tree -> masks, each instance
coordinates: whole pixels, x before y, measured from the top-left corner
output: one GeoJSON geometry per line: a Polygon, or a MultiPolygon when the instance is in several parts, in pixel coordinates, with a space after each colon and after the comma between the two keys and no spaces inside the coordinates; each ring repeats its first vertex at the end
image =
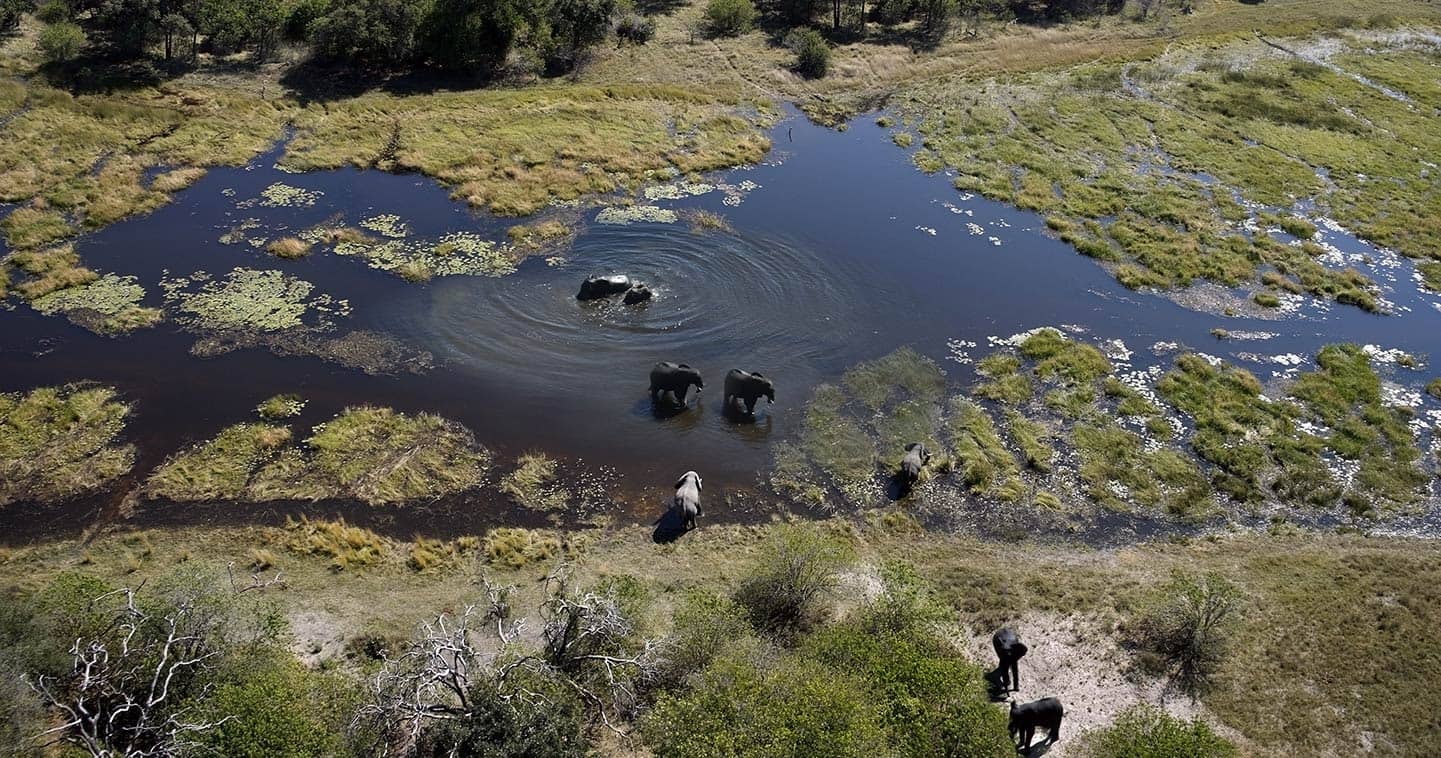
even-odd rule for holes
{"type": "Polygon", "coordinates": [[[61,63],[71,60],[77,56],[86,43],[86,37],[80,27],[70,22],[60,22],[46,27],[41,33],[38,44],[44,57],[48,62],[61,63]]]}
{"type": "Polygon", "coordinates": [[[309,36],[314,54],[321,58],[378,66],[394,66],[414,61],[418,33],[430,10],[429,0],[339,0],[333,8],[310,24],[309,36]]]}
{"type": "MultiPolygon", "coordinates": [[[[811,628],[825,612],[824,600],[835,586],[837,572],[847,562],[848,556],[839,546],[811,531],[797,529],[783,532],[768,545],[762,559],[742,581],[735,594],[736,601],[745,608],[753,627],[758,631],[785,638],[811,628]]],[[[813,29],[806,28],[792,32],[787,41],[798,56],[798,68],[807,73],[816,71],[815,63],[804,64],[807,55],[820,54],[819,75],[823,75],[829,51],[823,38],[813,29]]]]}
{"type": "Polygon", "coordinates": [[[22,16],[30,7],[28,0],[0,0],[0,32],[9,32],[17,27],[22,16]]]}
{"type": "Polygon", "coordinates": [[[453,70],[487,72],[492,71],[505,61],[520,29],[527,20],[520,0],[437,0],[420,31],[421,46],[428,60],[437,67],[453,70]]]}
{"type": "Polygon", "coordinates": [[[159,0],[101,0],[94,13],[94,25],[101,38],[113,54],[125,57],[137,57],[143,54],[148,46],[158,35],[160,20],[164,14],[159,0]]]}
{"type": "Polygon", "coordinates": [[[1142,616],[1137,624],[1138,642],[1149,658],[1146,663],[1169,674],[1179,689],[1194,696],[1208,686],[1211,676],[1225,656],[1233,623],[1241,606],[1242,596],[1238,588],[1219,574],[1198,577],[1187,574],[1177,574],[1159,598],[1142,616]]]}
{"type": "Polygon", "coordinates": [[[611,17],[615,10],[615,0],[552,0],[548,14],[549,20],[552,48],[547,58],[554,70],[569,70],[575,67],[583,53],[591,47],[604,41],[609,30],[611,17]]]}

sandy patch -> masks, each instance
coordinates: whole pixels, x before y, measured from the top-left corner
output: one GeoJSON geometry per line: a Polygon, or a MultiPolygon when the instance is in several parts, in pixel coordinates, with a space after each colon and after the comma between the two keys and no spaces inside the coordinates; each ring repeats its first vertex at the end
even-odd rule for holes
{"type": "MultiPolygon", "coordinates": [[[[1130,656],[1119,648],[1104,626],[1084,617],[1064,616],[1052,613],[1030,613],[1010,624],[1030,650],[1019,663],[1021,688],[1010,696],[1020,703],[1047,697],[1060,698],[1065,710],[1061,741],[1043,753],[1050,758],[1079,755],[1080,737],[1086,732],[1109,725],[1119,714],[1138,703],[1150,703],[1177,717],[1189,719],[1200,717],[1215,724],[1200,704],[1193,704],[1188,698],[1166,691],[1164,683],[1130,670],[1130,656]]],[[[994,630],[970,630],[970,634],[960,641],[968,653],[989,669],[997,664],[990,640],[994,630]]],[[[1039,731],[1034,746],[1041,743],[1039,731]]]]}
{"type": "Polygon", "coordinates": [[[324,662],[338,660],[343,656],[345,645],[345,627],[340,619],[324,611],[314,610],[300,610],[289,617],[290,628],[294,636],[292,650],[302,663],[309,668],[317,668],[324,662]]]}

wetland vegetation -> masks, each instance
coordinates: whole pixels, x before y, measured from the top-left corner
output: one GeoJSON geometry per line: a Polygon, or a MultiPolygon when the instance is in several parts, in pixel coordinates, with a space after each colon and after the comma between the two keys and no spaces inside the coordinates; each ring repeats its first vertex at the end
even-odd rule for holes
{"type": "Polygon", "coordinates": [[[472,7],[444,0],[223,0],[199,4],[0,1],[0,317],[16,327],[0,352],[0,521],[18,528],[0,554],[0,755],[159,748],[183,754],[1014,755],[986,677],[989,633],[1012,624],[1033,644],[1025,696],[1065,699],[1068,736],[1049,755],[1424,754],[1437,740],[1438,560],[1441,379],[1433,379],[1441,271],[1438,182],[1441,16],[1433,3],[1379,0],[1364,10],[1333,0],[1075,2],[524,1],[472,7]],[[704,400],[674,416],[604,386],[664,350],[713,371],[737,363],[780,375],[781,400],[753,420],[722,419],[704,400]],[[657,295],[642,308],[575,307],[573,280],[605,268],[643,273],[657,295]],[[655,519],[673,476],[689,467],[707,475],[702,528],[668,540],[655,519]],[[145,690],[140,670],[174,674],[175,691],[116,722],[79,714],[97,692],[105,709],[145,690]],[[909,492],[893,477],[909,442],[932,453],[909,492]],[[938,178],[914,194],[884,168],[905,161],[938,178]],[[121,662],[90,681],[76,675],[89,655],[121,662]],[[201,658],[172,664],[170,628],[201,658]],[[1203,626],[1194,611],[1219,605],[1226,619],[1203,626]],[[455,369],[485,363],[488,384],[455,369]]]}

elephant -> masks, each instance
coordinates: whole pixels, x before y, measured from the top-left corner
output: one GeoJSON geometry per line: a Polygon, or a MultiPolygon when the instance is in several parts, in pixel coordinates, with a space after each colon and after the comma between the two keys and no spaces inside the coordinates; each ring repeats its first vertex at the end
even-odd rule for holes
{"type": "Polygon", "coordinates": [[[922,469],[928,462],[930,458],[930,454],[923,443],[916,442],[905,445],[905,453],[901,460],[897,478],[903,493],[908,491],[919,479],[922,469]]]}
{"type": "Polygon", "coordinates": [[[1013,700],[1010,705],[1009,728],[1012,739],[1019,741],[1018,750],[1028,750],[1037,727],[1047,730],[1047,743],[1060,742],[1060,729],[1064,710],[1060,701],[1053,696],[1021,705],[1017,705],[1013,700]]]}
{"type": "Polygon", "coordinates": [[[636,283],[625,292],[623,299],[623,303],[627,305],[642,303],[651,300],[654,295],[653,291],[645,285],[640,283],[636,283]]]}
{"type": "Polygon", "coordinates": [[[610,276],[590,276],[584,282],[575,298],[582,301],[597,299],[627,291],[631,288],[632,283],[629,277],[625,275],[612,275],[610,276]]]}
{"type": "Polygon", "coordinates": [[[700,492],[702,488],[702,478],[694,471],[687,471],[675,484],[675,493],[672,499],[671,508],[680,518],[685,529],[689,530],[696,529],[696,517],[703,514],[700,503],[700,492]]]}
{"type": "Polygon", "coordinates": [[[993,635],[992,642],[999,661],[998,670],[1000,677],[1002,691],[1020,689],[1018,662],[1028,651],[1028,647],[1021,642],[1017,634],[1011,628],[1002,628],[993,635]]]}
{"type": "Polygon", "coordinates": [[[693,383],[697,388],[698,393],[704,389],[704,383],[699,371],[684,364],[678,364],[671,362],[659,362],[650,371],[650,391],[652,402],[658,402],[661,392],[671,392],[680,405],[685,405],[688,389],[693,383]]]}
{"type": "Polygon", "coordinates": [[[764,395],[771,404],[775,399],[774,383],[759,373],[753,373],[733,368],[726,375],[724,385],[724,403],[728,408],[736,398],[744,401],[747,414],[754,415],[755,400],[764,395]]]}

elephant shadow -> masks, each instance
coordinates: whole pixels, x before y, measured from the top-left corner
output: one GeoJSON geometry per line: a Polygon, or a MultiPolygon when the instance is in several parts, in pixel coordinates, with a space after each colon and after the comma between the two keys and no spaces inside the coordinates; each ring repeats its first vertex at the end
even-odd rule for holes
{"type": "Polygon", "coordinates": [[[666,510],[655,523],[652,538],[654,544],[669,544],[675,542],[689,531],[686,527],[681,513],[667,504],[666,510]]]}
{"type": "Polygon", "coordinates": [[[1006,702],[1009,698],[1003,679],[1002,669],[998,667],[983,674],[983,678],[986,684],[987,693],[989,698],[992,702],[1006,702]]]}
{"type": "Polygon", "coordinates": [[[765,441],[770,435],[774,424],[773,419],[768,412],[759,415],[746,413],[742,405],[738,407],[736,402],[728,403],[722,403],[722,415],[731,427],[743,438],[749,441],[765,441]]]}
{"type": "Polygon", "coordinates": [[[1039,758],[1047,754],[1055,743],[1051,742],[1048,736],[1046,739],[1032,745],[1029,749],[1025,749],[1017,748],[1017,754],[1026,758],[1039,758]]]}
{"type": "Polygon", "coordinates": [[[885,489],[885,495],[889,501],[894,502],[900,501],[905,499],[911,495],[915,488],[915,484],[906,480],[902,474],[898,473],[894,473],[887,478],[885,489]]]}

